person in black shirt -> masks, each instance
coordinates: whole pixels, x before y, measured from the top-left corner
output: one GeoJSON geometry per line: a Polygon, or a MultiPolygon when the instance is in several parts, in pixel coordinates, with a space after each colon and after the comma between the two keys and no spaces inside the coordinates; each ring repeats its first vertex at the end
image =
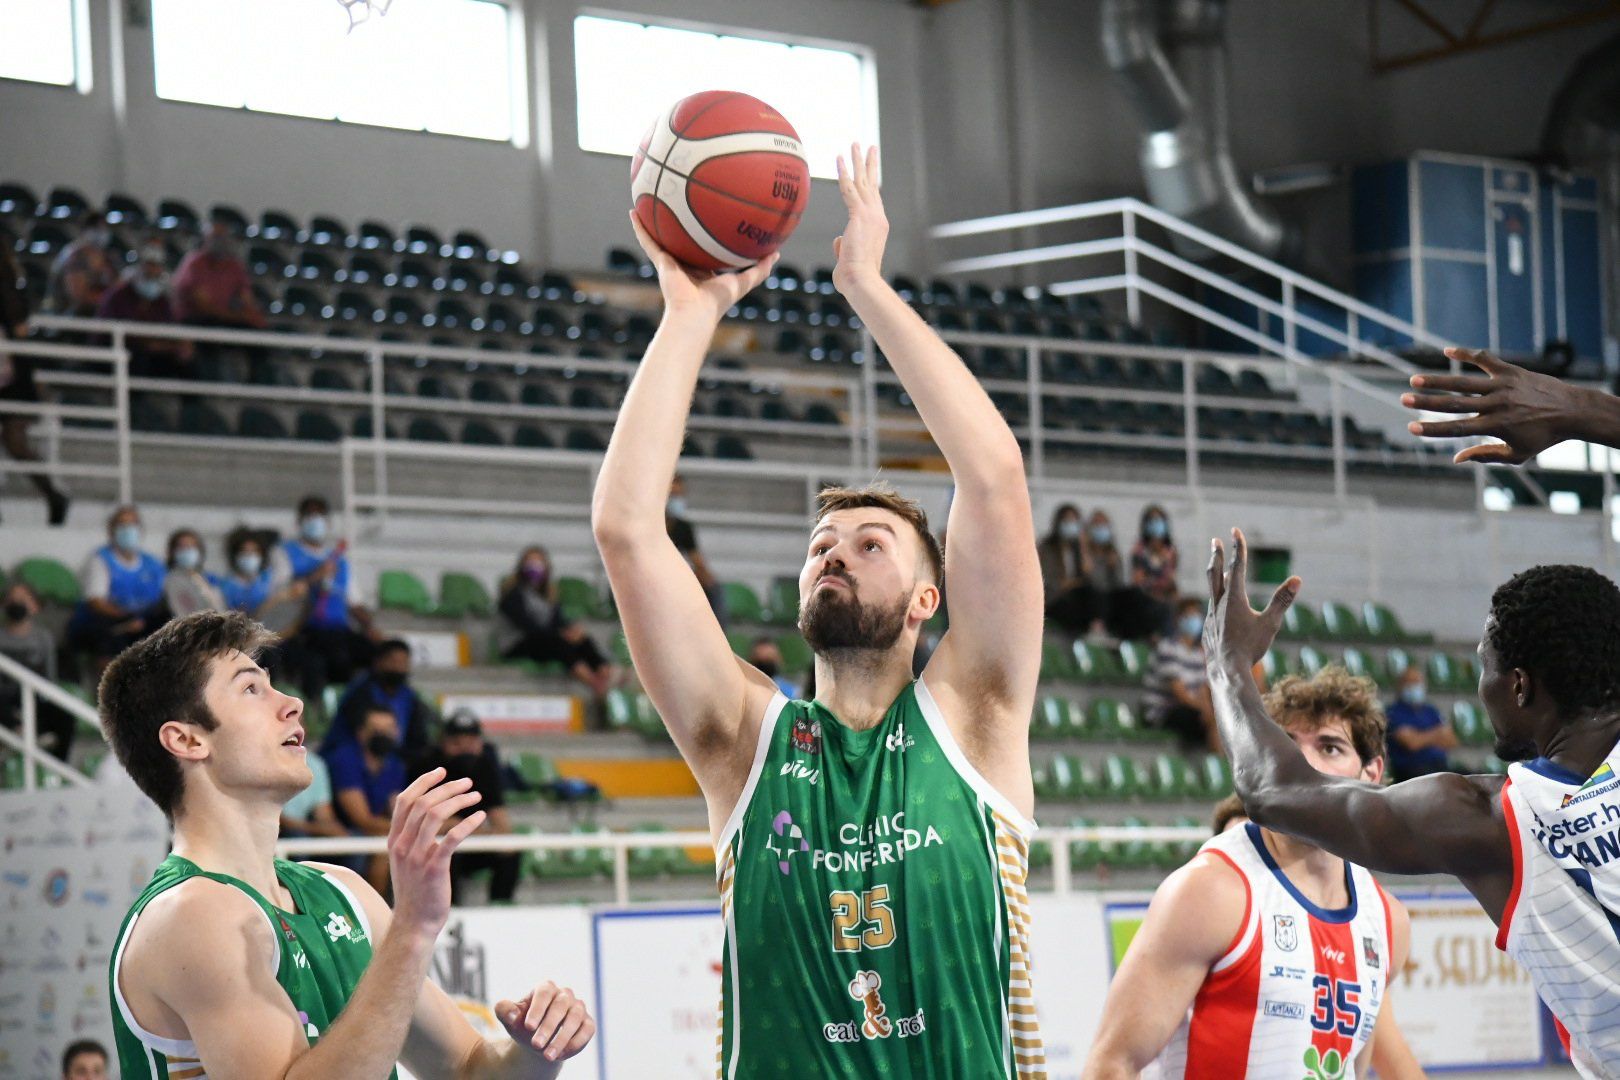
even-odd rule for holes
{"type": "MultiPolygon", "coordinates": [[[[480,833],[509,834],[512,829],[500,764],[495,748],[484,740],[480,718],[469,710],[457,710],[446,719],[440,731],[438,742],[417,760],[413,773],[419,776],[439,767],[446,769],[444,783],[467,778],[482,797],[477,807],[488,815],[480,833]]],[[[489,898],[492,903],[512,902],[518,880],[521,861],[521,853],[513,852],[461,852],[452,857],[450,869],[453,905],[463,903],[465,896],[465,879],[472,874],[486,869],[491,871],[489,898]]]]}
{"type": "MultiPolygon", "coordinates": [[[[38,461],[38,457],[29,446],[28,431],[32,418],[28,413],[5,412],[6,402],[29,404],[40,402],[41,396],[34,376],[35,360],[8,353],[3,343],[7,339],[21,340],[28,335],[29,303],[22,272],[12,254],[13,238],[0,228],[0,445],[11,458],[18,461],[38,461]]],[[[32,473],[28,477],[47,501],[49,525],[58,526],[66,521],[69,499],[45,473],[32,473]]]]}
{"type": "Polygon", "coordinates": [[[689,519],[684,478],[678,474],[673,478],[666,506],[666,528],[669,536],[677,550],[687,561],[704,592],[717,619],[724,625],[727,621],[723,591],[720,583],[709,566],[699,547],[695,528],[689,519]]]}

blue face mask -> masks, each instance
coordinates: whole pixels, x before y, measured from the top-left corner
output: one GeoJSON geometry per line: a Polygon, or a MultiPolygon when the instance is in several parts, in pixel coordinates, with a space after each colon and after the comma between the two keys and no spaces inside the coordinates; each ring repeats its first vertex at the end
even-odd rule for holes
{"type": "Polygon", "coordinates": [[[186,570],[194,570],[201,564],[201,550],[194,547],[180,548],[175,552],[174,559],[175,564],[178,568],[186,570]]]}
{"type": "Polygon", "coordinates": [[[1403,687],[1401,691],[1401,697],[1404,702],[1413,705],[1422,705],[1426,699],[1426,685],[1420,682],[1403,687]]]}
{"type": "Polygon", "coordinates": [[[138,549],[142,538],[142,533],[140,525],[127,523],[116,526],[113,533],[113,542],[115,547],[124,552],[133,552],[138,549]]]}
{"type": "Polygon", "coordinates": [[[1065,519],[1059,523],[1058,531],[1060,536],[1066,540],[1078,540],[1082,533],[1082,527],[1079,519],[1065,519]]]}
{"type": "Polygon", "coordinates": [[[328,522],[325,516],[317,515],[305,518],[301,523],[300,529],[302,537],[311,543],[319,544],[326,539],[328,531],[328,522]]]}
{"type": "Polygon", "coordinates": [[[247,577],[256,577],[262,568],[262,556],[255,552],[245,552],[238,555],[236,562],[237,568],[241,574],[247,577]]]}
{"type": "Polygon", "coordinates": [[[1155,517],[1148,519],[1144,526],[1144,534],[1151,539],[1164,539],[1168,533],[1168,526],[1166,521],[1162,518],[1155,517]]]}
{"type": "Polygon", "coordinates": [[[1111,527],[1104,525],[1095,525],[1090,530],[1090,536],[1094,543],[1101,545],[1105,545],[1110,543],[1112,539],[1111,527]]]}
{"type": "Polygon", "coordinates": [[[670,516],[678,518],[684,518],[687,513],[687,504],[684,496],[671,496],[667,502],[667,512],[670,516]]]}
{"type": "Polygon", "coordinates": [[[1191,638],[1197,638],[1201,636],[1204,623],[1204,616],[1197,614],[1189,614],[1182,617],[1179,621],[1179,627],[1182,635],[1191,638]]]}

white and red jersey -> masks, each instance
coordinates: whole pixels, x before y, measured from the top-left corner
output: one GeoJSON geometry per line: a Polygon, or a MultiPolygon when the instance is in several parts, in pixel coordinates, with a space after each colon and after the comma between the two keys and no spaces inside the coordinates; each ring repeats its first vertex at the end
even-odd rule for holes
{"type": "Polygon", "coordinates": [[[1568,1033],[1572,1058],[1582,1076],[1607,1080],[1620,1077],[1620,748],[1618,744],[1591,777],[1582,777],[1544,758],[1510,765],[1502,793],[1504,814],[1510,835],[1514,870],[1513,884],[1500,923],[1496,944],[1528,971],[1539,994],[1568,1033]]]}
{"type": "Polygon", "coordinates": [[[1371,1038],[1391,966],[1389,899],[1365,869],[1345,863],[1347,906],[1327,911],[1312,903],[1287,879],[1266,847],[1260,829],[1252,823],[1212,838],[1200,849],[1227,862],[1242,878],[1247,892],[1243,923],[1227,952],[1212,966],[1189,1012],[1147,1076],[1165,1080],[1237,1080],[1241,1078],[1310,1077],[1325,1080],[1354,1080],[1356,1059],[1371,1038]]]}

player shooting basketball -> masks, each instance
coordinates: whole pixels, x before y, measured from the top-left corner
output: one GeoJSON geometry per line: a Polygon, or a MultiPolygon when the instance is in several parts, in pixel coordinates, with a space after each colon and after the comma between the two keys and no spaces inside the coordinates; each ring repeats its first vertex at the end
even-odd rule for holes
{"type": "Polygon", "coordinates": [[[467,780],[442,783],[444,769],[427,772],[398,795],[387,845],[396,899],[393,909],[350,868],[273,858],[281,805],[312,781],[303,746],[302,702],[276,691],[254,657],[274,637],[242,613],[206,611],[173,621],[114,660],[99,686],[103,725],[121,764],[174,823],[174,847],[126,916],[109,971],[120,1074],[127,1080],[215,1076],[261,1078],[394,1076],[396,1061],[423,1077],[549,1080],[591,1040],[595,1025],[573,993],[545,982],[521,1000],[495,1007],[511,1040],[485,1041],[426,972],[450,908],[449,860],[456,847],[484,821],[480,811],[453,822],[479,800],[467,780]]]}
{"type": "Polygon", "coordinates": [[[1041,661],[1042,599],[1031,510],[1020,451],[1011,431],[964,364],[883,280],[880,267],[888,228],[879,192],[877,153],[854,150],[838,178],[850,219],[836,249],[835,283],[871,331],[947,459],[956,487],[949,520],[950,559],[943,559],[920,508],[883,487],[823,491],[799,576],[801,630],[816,654],[817,701],[788,701],[765,675],[733,654],[694,575],[665,533],[664,505],[703,358],[722,314],[767,276],[772,260],[736,275],[707,277],[687,272],[638,226],[637,237],[657,270],[665,302],[664,318],[623,403],[595,492],[593,524],[640,678],[702,788],[715,841],[726,931],[719,1059],[723,1077],[810,1076],[1017,1077],[1045,1075],[1029,975],[1026,874],[1033,796],[1026,735],[1041,661]],[[948,568],[953,621],[919,681],[910,664],[921,627],[937,611],[948,568]]]}
{"type": "MultiPolygon", "coordinates": [[[[1296,577],[1281,585],[1264,612],[1254,612],[1246,598],[1246,539],[1234,529],[1232,556],[1223,567],[1220,541],[1214,541],[1208,570],[1212,605],[1204,633],[1217,719],[1234,765],[1236,786],[1253,820],[1379,872],[1414,874],[1443,873],[1457,876],[1499,926],[1497,944],[1523,965],[1570,1039],[1572,1057],[1583,1077],[1620,1078],[1620,718],[1620,590],[1601,574],[1579,566],[1538,566],[1512,578],[1494,592],[1478,651],[1483,665],[1478,691],[1496,737],[1496,753],[1510,764],[1507,777],[1434,774],[1387,787],[1320,774],[1268,714],[1248,670],[1270,645],[1301,585],[1296,577]]],[[[1467,448],[1456,459],[1518,463],[1571,436],[1620,447],[1620,400],[1515,367],[1483,353],[1448,349],[1451,356],[1482,368],[1489,378],[1418,375],[1402,403],[1425,411],[1477,414],[1462,420],[1414,421],[1413,433],[1433,437],[1490,435],[1505,441],[1467,448]]]]}

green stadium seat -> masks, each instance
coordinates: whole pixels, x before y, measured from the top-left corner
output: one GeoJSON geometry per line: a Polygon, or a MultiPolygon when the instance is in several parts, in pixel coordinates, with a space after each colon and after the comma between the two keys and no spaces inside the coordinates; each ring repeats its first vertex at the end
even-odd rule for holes
{"type": "Polygon", "coordinates": [[[766,621],[763,607],[757,595],[750,586],[739,582],[725,582],[721,587],[727,617],[732,620],[745,623],[758,624],[766,621]]]}
{"type": "Polygon", "coordinates": [[[1071,681],[1081,677],[1080,671],[1071,652],[1058,642],[1047,641],[1043,643],[1040,677],[1046,680],[1056,680],[1071,681]]]}
{"type": "Polygon", "coordinates": [[[1031,843],[1029,851],[1029,865],[1031,870],[1037,870],[1044,869],[1052,865],[1053,858],[1051,845],[1048,841],[1037,839],[1031,843]]]}
{"type": "Polygon", "coordinates": [[[1112,698],[1100,697],[1092,700],[1089,711],[1087,730],[1093,736],[1099,738],[1122,738],[1122,728],[1119,715],[1124,703],[1112,698]]]}
{"type": "Polygon", "coordinates": [[[380,573],[378,585],[379,606],[384,609],[408,611],[420,615],[433,614],[436,609],[425,585],[411,572],[400,570],[387,570],[380,573]]]}
{"type": "Polygon", "coordinates": [[[1430,655],[1426,669],[1431,690],[1450,692],[1458,689],[1464,678],[1457,668],[1453,659],[1445,653],[1437,652],[1430,655]]]}
{"type": "Polygon", "coordinates": [[[1122,754],[1111,754],[1104,760],[1101,771],[1101,794],[1105,797],[1115,799],[1137,799],[1150,795],[1150,784],[1144,770],[1132,759],[1122,754]]]}
{"type": "MultiPolygon", "coordinates": [[[[1099,680],[1100,668],[1095,651],[1084,640],[1076,640],[1069,649],[1066,659],[1061,658],[1055,659],[1056,664],[1069,664],[1073,673],[1070,677],[1083,682],[1092,683],[1099,680]]],[[[1046,666],[1043,657],[1043,674],[1046,666]]]]}
{"type": "Polygon", "coordinates": [[[1291,673],[1291,666],[1289,658],[1286,653],[1275,647],[1267,651],[1262,659],[1262,669],[1269,686],[1291,673]]]}
{"type": "Polygon", "coordinates": [[[14,577],[30,586],[40,597],[43,602],[70,606],[76,604],[81,597],[79,582],[73,572],[66,566],[55,559],[43,556],[36,556],[24,560],[15,567],[14,577]]]}
{"type": "Polygon", "coordinates": [[[1119,644],[1118,653],[1121,671],[1129,682],[1139,684],[1145,682],[1151,670],[1152,656],[1147,647],[1139,642],[1123,641],[1119,644]]]}
{"type": "Polygon", "coordinates": [[[1494,733],[1479,706],[1472,702],[1464,700],[1454,703],[1452,710],[1452,727],[1461,743],[1471,746],[1490,745],[1494,739],[1494,733]]]}
{"type": "MultiPolygon", "coordinates": [[[[1194,840],[1167,843],[1167,848],[1172,860],[1172,867],[1183,865],[1194,856],[1202,845],[1202,841],[1194,840]]],[[[1175,819],[1173,825],[1186,828],[1206,828],[1206,823],[1188,815],[1184,815],[1175,819]]]]}
{"type": "Polygon", "coordinates": [[[782,655],[785,672],[793,676],[798,676],[810,671],[814,664],[814,653],[806,641],[796,633],[783,635],[776,639],[777,646],[782,655]]]}
{"type": "Polygon", "coordinates": [[[1284,639],[1294,641],[1308,640],[1322,636],[1323,632],[1317,617],[1307,605],[1293,604],[1286,610],[1282,627],[1278,635],[1284,639]]]}
{"type": "Polygon", "coordinates": [[[628,691],[618,688],[610,690],[604,699],[604,709],[608,729],[614,731],[632,731],[636,729],[636,712],[634,698],[628,691]]]}
{"type": "Polygon", "coordinates": [[[1066,738],[1069,734],[1073,722],[1074,704],[1066,699],[1054,696],[1043,696],[1037,700],[1032,717],[1031,730],[1031,738],[1052,740],[1066,738]]]}
{"type": "Polygon", "coordinates": [[[1071,800],[1081,798],[1089,794],[1088,775],[1090,771],[1082,766],[1081,760],[1073,755],[1060,754],[1035,767],[1036,794],[1044,798],[1071,800]]]}
{"type": "Polygon", "coordinates": [[[668,742],[670,738],[668,730],[647,695],[643,693],[636,695],[635,702],[636,730],[645,738],[650,740],[668,742]]]}
{"type": "Polygon", "coordinates": [[[1413,659],[1403,647],[1391,647],[1385,651],[1381,667],[1383,678],[1380,685],[1392,686],[1397,684],[1404,673],[1413,663],[1413,659]]]}
{"type": "Polygon", "coordinates": [[[1374,669],[1360,649],[1353,647],[1345,647],[1342,652],[1340,658],[1341,665],[1352,675],[1359,677],[1374,678],[1376,682],[1374,669]]]}
{"type": "MultiPolygon", "coordinates": [[[[1098,841],[1090,839],[1078,839],[1070,842],[1070,856],[1072,869],[1081,870],[1093,869],[1102,862],[1103,847],[1098,841]]],[[[1085,818],[1077,818],[1070,823],[1073,828],[1089,828],[1095,826],[1095,822],[1085,818]]]]}
{"type": "Polygon", "coordinates": [[[1368,600],[1362,606],[1362,618],[1369,633],[1375,640],[1403,644],[1432,644],[1433,635],[1413,633],[1405,629],[1390,609],[1383,605],[1368,600]]]}
{"type": "Polygon", "coordinates": [[[1200,793],[1198,779],[1183,756],[1173,753],[1163,753],[1156,756],[1152,765],[1153,791],[1158,798],[1169,800],[1196,798],[1200,793]]]}
{"type": "Polygon", "coordinates": [[[797,624],[799,607],[798,584],[796,579],[788,578],[777,578],[772,583],[765,601],[766,608],[765,619],[770,625],[785,626],[792,626],[797,624]]]}
{"type": "MultiPolygon", "coordinates": [[[[631,847],[628,852],[628,868],[632,877],[643,878],[660,876],[670,871],[674,857],[680,854],[678,849],[659,847],[631,847]]],[[[641,823],[633,828],[635,832],[658,833],[669,831],[663,824],[655,822],[641,823]]]]}
{"type": "Polygon", "coordinates": [[[1232,793],[1233,787],[1231,767],[1227,760],[1220,755],[1211,753],[1203,756],[1199,763],[1198,769],[1205,797],[1212,800],[1218,800],[1232,793]]]}
{"type": "Polygon", "coordinates": [[[741,631],[727,631],[725,635],[733,653],[740,657],[745,657],[749,652],[755,635],[741,631]]]}
{"type": "MultiPolygon", "coordinates": [[[[585,878],[611,875],[613,862],[611,848],[577,848],[559,852],[560,876],[567,878],[585,878]]],[[[601,835],[607,832],[602,826],[592,823],[579,823],[570,830],[571,835],[601,835]]]]}
{"type": "Polygon", "coordinates": [[[1352,609],[1345,605],[1331,601],[1324,601],[1320,607],[1320,624],[1324,633],[1330,638],[1337,641],[1355,641],[1364,639],[1367,635],[1366,631],[1352,609]]]}
{"type": "MultiPolygon", "coordinates": [[[[1102,857],[1105,863],[1127,869],[1141,869],[1158,865],[1164,857],[1161,850],[1163,846],[1161,842],[1131,839],[1104,843],[1102,857]]],[[[1121,825],[1136,828],[1147,828],[1149,823],[1140,817],[1130,816],[1121,821],[1121,825]]]]}
{"type": "Polygon", "coordinates": [[[627,639],[622,630],[615,633],[611,642],[611,652],[616,662],[623,666],[632,666],[632,661],[627,639]]]}
{"type": "Polygon", "coordinates": [[[564,576],[558,579],[558,600],[565,618],[572,620],[591,619],[605,619],[611,615],[594,585],[584,579],[564,576]]]}
{"type": "Polygon", "coordinates": [[[489,592],[478,578],[462,572],[447,571],[442,574],[440,582],[439,607],[441,613],[458,617],[465,616],[488,617],[494,613],[494,604],[489,592]]]}
{"type": "Polygon", "coordinates": [[[1308,678],[1314,676],[1327,665],[1327,661],[1319,651],[1311,646],[1301,646],[1297,658],[1297,673],[1308,678]]]}

